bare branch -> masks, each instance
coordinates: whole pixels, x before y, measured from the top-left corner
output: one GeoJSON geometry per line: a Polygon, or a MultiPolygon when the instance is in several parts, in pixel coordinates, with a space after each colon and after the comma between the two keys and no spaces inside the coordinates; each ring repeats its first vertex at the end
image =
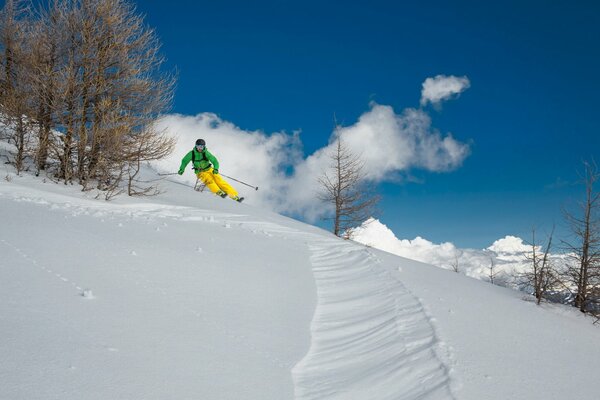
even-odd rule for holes
{"type": "Polygon", "coordinates": [[[317,197],[322,201],[334,206],[334,215],[330,218],[333,222],[333,233],[338,236],[354,228],[373,216],[379,197],[374,190],[366,181],[364,175],[364,162],[349,150],[338,135],[335,148],[330,157],[332,163],[328,172],[324,173],[318,180],[322,190],[317,197]]]}

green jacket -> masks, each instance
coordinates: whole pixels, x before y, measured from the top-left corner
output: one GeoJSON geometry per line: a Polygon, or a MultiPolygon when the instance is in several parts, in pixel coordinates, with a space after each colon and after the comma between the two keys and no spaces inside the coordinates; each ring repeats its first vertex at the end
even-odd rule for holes
{"type": "Polygon", "coordinates": [[[217,170],[219,169],[219,163],[215,156],[210,153],[206,148],[201,152],[197,151],[195,147],[194,149],[185,155],[183,159],[180,167],[180,171],[184,171],[189,162],[193,160],[193,166],[196,173],[207,170],[212,167],[217,170]]]}

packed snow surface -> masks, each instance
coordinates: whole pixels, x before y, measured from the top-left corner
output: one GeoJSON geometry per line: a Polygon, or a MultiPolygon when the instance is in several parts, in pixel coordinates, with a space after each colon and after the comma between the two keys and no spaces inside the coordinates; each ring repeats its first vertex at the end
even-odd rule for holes
{"type": "Polygon", "coordinates": [[[597,398],[596,378],[600,365],[600,331],[589,319],[564,306],[537,306],[523,294],[334,237],[330,233],[252,206],[251,193],[243,193],[249,202],[241,204],[206,193],[195,192],[175,179],[161,183],[165,193],[147,199],[120,197],[111,202],[95,199],[75,186],[59,185],[28,176],[18,177],[7,173],[0,186],[0,399],[178,399],[259,400],[304,399],[359,399],[363,400],[462,399],[477,400],[597,398]]]}

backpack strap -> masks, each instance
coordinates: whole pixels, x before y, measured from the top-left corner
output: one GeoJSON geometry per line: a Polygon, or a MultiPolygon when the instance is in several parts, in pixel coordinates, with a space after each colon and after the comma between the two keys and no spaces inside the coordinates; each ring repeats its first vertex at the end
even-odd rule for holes
{"type": "MultiPolygon", "coordinates": [[[[193,168],[196,173],[198,172],[195,166],[196,157],[195,154],[195,149],[193,149],[192,152],[192,162],[193,168]]],[[[206,153],[202,152],[202,156],[201,160],[207,160],[208,162],[208,159],[205,154],[206,153]]]]}

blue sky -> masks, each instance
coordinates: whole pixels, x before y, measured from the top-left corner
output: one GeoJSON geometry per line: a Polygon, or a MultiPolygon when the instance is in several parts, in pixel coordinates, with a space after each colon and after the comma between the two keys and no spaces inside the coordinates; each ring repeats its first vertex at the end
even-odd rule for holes
{"type": "MultiPolygon", "coordinates": [[[[562,230],[561,206],[577,198],[582,189],[574,185],[582,159],[600,158],[600,124],[598,116],[600,81],[600,2],[539,1],[494,3],[474,1],[381,2],[243,1],[138,1],[138,9],[161,38],[168,68],[178,68],[179,78],[173,112],[190,115],[209,111],[245,130],[300,132],[305,156],[327,145],[332,130],[334,114],[341,125],[353,125],[369,108],[370,101],[391,107],[399,114],[408,107],[418,108],[423,80],[440,74],[469,77],[470,89],[436,107],[424,106],[434,128],[470,146],[470,154],[459,167],[447,172],[432,172],[414,168],[404,172],[403,183],[382,182],[381,221],[402,238],[424,237],[435,242],[450,241],[462,247],[487,247],[495,240],[509,234],[527,238],[533,225],[549,230],[554,222],[562,230]]],[[[367,153],[371,144],[363,143],[367,153]]]]}

